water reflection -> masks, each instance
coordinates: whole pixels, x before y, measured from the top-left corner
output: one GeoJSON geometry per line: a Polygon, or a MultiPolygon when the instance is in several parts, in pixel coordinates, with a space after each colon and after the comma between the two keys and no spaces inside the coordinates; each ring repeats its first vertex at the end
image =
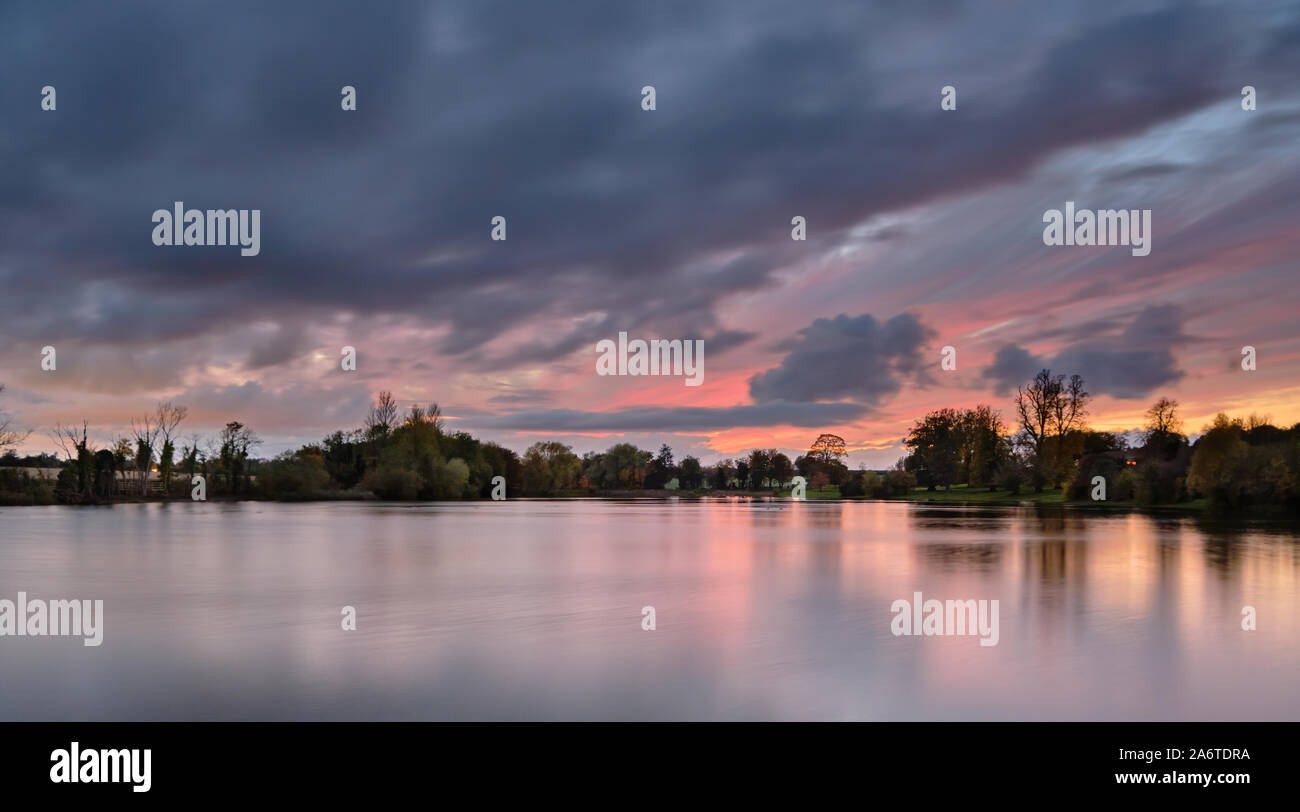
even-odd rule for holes
{"type": "Polygon", "coordinates": [[[105,599],[105,645],[91,650],[61,639],[0,638],[0,719],[1300,719],[1296,638],[1299,621],[1297,528],[1284,522],[1229,524],[1178,515],[875,503],[733,501],[558,501],[417,505],[349,504],[125,505],[100,509],[0,508],[0,595],[105,599]],[[936,600],[999,600],[999,645],[981,648],[973,637],[894,637],[891,603],[918,593],[936,600]],[[358,607],[357,632],[338,627],[343,605],[358,607]],[[641,607],[656,606],[658,629],[641,630],[641,607]],[[1242,631],[1241,609],[1255,606],[1260,628],[1242,631]]]}

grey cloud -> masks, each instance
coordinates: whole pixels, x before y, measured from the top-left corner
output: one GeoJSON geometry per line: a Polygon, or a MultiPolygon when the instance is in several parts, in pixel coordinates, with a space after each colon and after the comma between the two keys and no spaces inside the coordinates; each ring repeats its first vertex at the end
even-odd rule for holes
{"type": "Polygon", "coordinates": [[[996,394],[1005,395],[1031,380],[1038,370],[1049,367],[1051,362],[1046,358],[1034,355],[1024,348],[1009,343],[998,350],[992,363],[985,371],[985,377],[989,379],[996,394]]]}
{"type": "Polygon", "coordinates": [[[880,323],[869,314],[852,317],[842,314],[832,319],[821,318],[799,332],[798,338],[787,344],[788,353],[779,366],[753,376],[749,382],[751,397],[759,403],[798,397],[813,401],[851,399],[873,406],[896,392],[907,382],[924,382],[922,350],[934,333],[913,315],[904,313],[880,323]]]}
{"type": "MultiPolygon", "coordinates": [[[[1262,59],[1295,32],[1258,30],[1231,11],[1179,5],[1148,14],[1099,17],[1091,28],[1026,32],[1014,76],[1001,95],[937,126],[934,105],[901,108],[878,89],[892,58],[891,27],[942,8],[935,46],[940,52],[1004,27],[1014,9],[961,18],[959,5],[932,4],[914,13],[902,7],[736,2],[645,7],[591,3],[533,5],[321,2],[310,7],[234,2],[203,10],[160,3],[88,4],[77,14],[54,13],[48,5],[11,4],[0,12],[1,143],[12,160],[0,180],[0,275],[24,280],[24,297],[0,300],[0,338],[22,331],[118,342],[201,334],[257,319],[307,324],[342,313],[407,315],[451,326],[440,352],[499,367],[534,360],[528,345],[505,357],[484,358],[481,347],[512,326],[548,326],[598,309],[617,322],[663,333],[680,323],[709,336],[737,328],[718,323],[717,308],[727,297],[767,286],[790,253],[789,212],[808,215],[817,243],[872,215],[1003,182],[1063,148],[1135,133],[1228,94],[1238,68],[1266,78],[1280,71],[1262,59]],[[263,209],[263,253],[249,260],[221,248],[159,250],[149,243],[149,213],[172,202],[263,209]],[[98,305],[91,319],[72,319],[54,302],[92,282],[98,305]],[[59,87],[59,112],[42,114],[31,91],[49,81],[59,87]],[[509,217],[510,240],[488,243],[488,221],[496,213],[509,217]],[[646,82],[659,87],[660,110],[643,113],[637,91],[646,82]],[[359,88],[358,113],[337,109],[342,84],[359,88]],[[702,258],[738,252],[747,258],[701,273],[702,258]],[[431,252],[456,257],[434,268],[420,264],[431,252]]],[[[559,354],[593,340],[591,326],[561,328],[545,346],[559,354]]]]}
{"type": "Polygon", "coordinates": [[[310,339],[305,328],[299,325],[292,325],[285,327],[277,325],[273,333],[260,340],[250,351],[245,365],[247,369],[253,370],[279,365],[297,358],[311,348],[310,339]]]}
{"type": "Polygon", "coordinates": [[[1151,162],[1118,170],[1107,174],[1104,180],[1112,182],[1122,182],[1169,176],[1179,173],[1184,167],[1178,164],[1166,162],[1151,162]]]}
{"type": "Polygon", "coordinates": [[[343,385],[328,387],[317,385],[297,385],[271,390],[255,382],[222,386],[203,385],[189,388],[171,399],[175,402],[189,407],[190,413],[187,428],[219,427],[230,420],[240,420],[264,435],[316,430],[318,437],[338,429],[355,428],[361,425],[372,401],[372,395],[363,384],[343,385]]]}
{"type": "Polygon", "coordinates": [[[520,412],[490,417],[469,418],[465,422],[476,428],[527,431],[613,432],[626,431],[714,431],[740,427],[760,427],[780,424],[811,428],[852,422],[870,411],[864,405],[849,403],[770,402],[761,404],[726,407],[676,407],[633,409],[610,412],[597,412],[563,409],[520,412]]]}
{"type": "Polygon", "coordinates": [[[1182,331],[1183,315],[1177,307],[1171,305],[1149,306],[1135,315],[1127,327],[1117,334],[1094,336],[1066,346],[1052,356],[1038,356],[1017,345],[1007,345],[998,350],[992,363],[984,372],[997,394],[1004,395],[1026,383],[1042,368],[1049,368],[1058,374],[1081,374],[1090,392],[1125,399],[1144,397],[1160,387],[1180,380],[1186,374],[1178,368],[1175,350],[1194,340],[1182,331]]]}

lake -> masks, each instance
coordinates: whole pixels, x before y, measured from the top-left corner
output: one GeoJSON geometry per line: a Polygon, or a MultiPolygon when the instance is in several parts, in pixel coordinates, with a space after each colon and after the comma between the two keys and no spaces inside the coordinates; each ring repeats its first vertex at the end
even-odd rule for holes
{"type": "Polygon", "coordinates": [[[498,503],[189,503],[0,508],[0,598],[104,600],[103,645],[89,648],[78,637],[0,637],[0,719],[7,720],[1000,720],[1300,720],[1300,526],[1293,522],[1218,524],[1186,516],[872,502],[515,500],[498,503]],[[928,600],[999,601],[997,645],[966,635],[894,635],[892,605],[919,592],[928,600]],[[356,630],[341,629],[344,606],[355,608],[356,630]],[[1245,606],[1255,607],[1256,630],[1241,628],[1245,606]],[[643,607],[654,607],[654,630],[643,629],[643,607]]]}

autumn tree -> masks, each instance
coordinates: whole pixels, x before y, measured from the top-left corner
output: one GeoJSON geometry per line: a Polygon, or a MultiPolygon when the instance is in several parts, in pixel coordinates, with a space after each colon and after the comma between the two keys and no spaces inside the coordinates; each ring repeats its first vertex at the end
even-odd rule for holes
{"type": "Polygon", "coordinates": [[[846,444],[843,438],[829,433],[823,433],[817,438],[809,449],[808,455],[819,462],[828,464],[842,461],[847,454],[846,444]]]}
{"type": "Polygon", "coordinates": [[[646,473],[652,458],[651,452],[645,451],[630,443],[619,443],[606,450],[603,455],[604,478],[607,487],[611,486],[619,488],[632,489],[643,487],[646,473]]]}
{"type": "Polygon", "coordinates": [[[807,454],[796,460],[794,464],[801,474],[812,481],[819,472],[825,474],[828,483],[838,485],[848,474],[848,468],[844,461],[847,454],[846,444],[843,438],[829,433],[823,433],[814,441],[807,454]]]}
{"type": "Polygon", "coordinates": [[[978,405],[962,412],[958,425],[958,439],[959,443],[958,466],[960,478],[972,487],[991,487],[999,471],[1005,464],[1009,455],[1008,441],[1005,437],[1006,428],[998,411],[987,405],[978,405]]]}
{"type": "Polygon", "coordinates": [[[913,425],[902,445],[912,450],[907,460],[907,469],[916,475],[918,482],[931,491],[937,486],[948,488],[958,479],[959,460],[961,449],[961,414],[954,409],[944,408],[932,412],[924,416],[913,425]]]}
{"type": "Polygon", "coordinates": [[[1220,412],[1196,443],[1187,475],[1187,487],[1207,497],[1215,504],[1235,508],[1240,501],[1249,477],[1247,466],[1250,448],[1243,438],[1243,422],[1239,419],[1232,419],[1220,412]]]}
{"type": "Polygon", "coordinates": [[[527,449],[522,460],[524,488],[526,492],[541,495],[552,495],[562,490],[574,488],[581,470],[581,462],[568,445],[554,441],[535,443],[527,449]]]}

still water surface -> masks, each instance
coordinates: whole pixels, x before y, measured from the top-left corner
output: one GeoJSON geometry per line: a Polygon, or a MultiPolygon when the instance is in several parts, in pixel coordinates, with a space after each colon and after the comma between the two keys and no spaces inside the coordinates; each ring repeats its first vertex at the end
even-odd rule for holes
{"type": "Polygon", "coordinates": [[[514,501],[503,503],[166,504],[0,509],[0,599],[104,599],[104,644],[96,649],[71,638],[0,637],[0,720],[647,719],[1045,719],[1300,720],[1300,527],[1293,523],[1217,525],[1196,518],[883,503],[514,501]],[[928,599],[999,599],[999,643],[981,648],[976,637],[895,637],[890,605],[918,591],[928,599]],[[344,605],[357,608],[357,631],[339,628],[344,605]],[[1256,607],[1258,630],[1241,630],[1242,607],[1256,607]],[[643,606],[655,606],[657,629],[642,631],[643,606]]]}

